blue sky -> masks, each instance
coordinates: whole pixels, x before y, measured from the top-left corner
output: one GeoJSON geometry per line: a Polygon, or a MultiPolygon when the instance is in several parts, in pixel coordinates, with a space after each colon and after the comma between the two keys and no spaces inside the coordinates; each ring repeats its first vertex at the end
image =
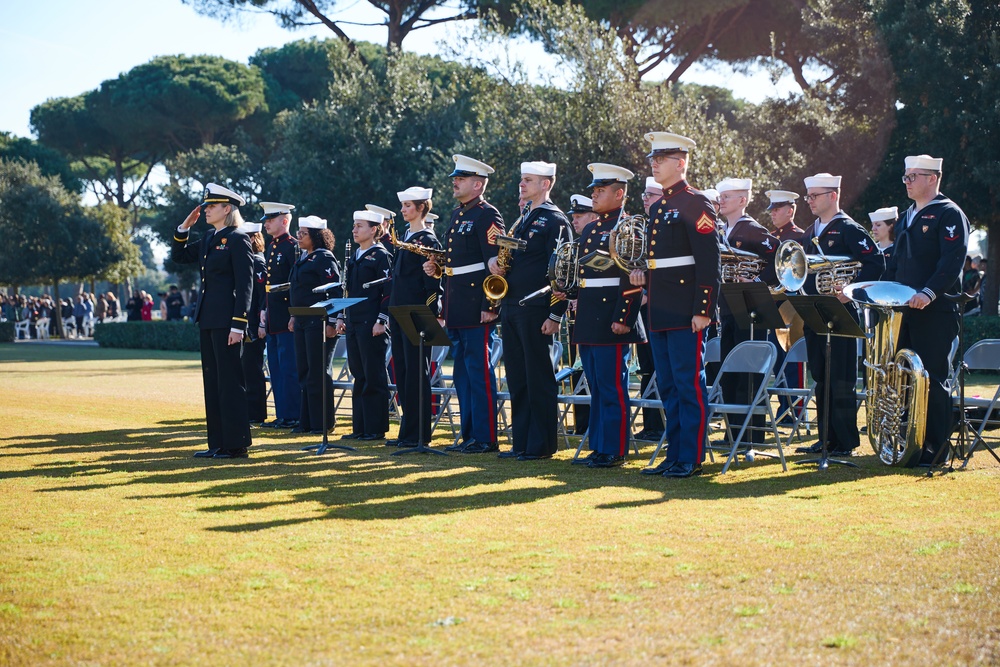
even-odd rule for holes
{"type": "MultiPolygon", "coordinates": [[[[0,88],[5,94],[0,110],[0,130],[30,137],[29,118],[31,108],[49,98],[73,96],[97,87],[102,82],[162,54],[213,54],[244,62],[257,50],[310,36],[329,37],[332,33],[320,26],[294,31],[282,30],[269,15],[246,16],[239,24],[225,24],[200,15],[179,0],[6,0],[0,4],[0,88]]],[[[725,71],[709,71],[693,68],[683,79],[733,88],[738,96],[757,101],[766,95],[784,94],[790,87],[784,82],[776,89],[762,73],[749,77],[725,71]]],[[[437,53],[439,43],[465,28],[448,23],[411,34],[404,43],[405,49],[422,53],[437,53]]],[[[354,22],[374,22],[381,16],[366,1],[358,0],[338,16],[354,22]]],[[[352,38],[383,43],[384,29],[352,26],[347,29],[352,38]]],[[[533,58],[544,58],[540,49],[532,45],[526,48],[533,58]]]]}

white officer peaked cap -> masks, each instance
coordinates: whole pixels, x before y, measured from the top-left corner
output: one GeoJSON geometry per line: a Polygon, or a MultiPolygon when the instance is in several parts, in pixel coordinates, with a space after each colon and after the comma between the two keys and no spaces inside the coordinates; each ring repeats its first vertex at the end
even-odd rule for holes
{"type": "Polygon", "coordinates": [[[656,155],[666,155],[678,153],[687,153],[696,147],[696,142],[689,138],[680,135],[667,132],[649,132],[644,135],[644,138],[651,143],[651,152],[645,157],[650,158],[656,155]]]}
{"type": "Polygon", "coordinates": [[[869,213],[870,222],[881,221],[887,221],[891,220],[894,221],[898,219],[898,207],[888,207],[880,208],[875,211],[869,213]]]}
{"type": "Polygon", "coordinates": [[[409,201],[417,201],[428,200],[432,198],[433,192],[433,188],[425,188],[416,186],[412,186],[403,191],[397,192],[397,197],[400,202],[409,201]]]}
{"type": "Polygon", "coordinates": [[[382,214],[371,210],[364,210],[362,211],[354,211],[353,218],[355,221],[360,220],[368,221],[377,224],[382,223],[385,218],[382,214]]]}
{"type": "Polygon", "coordinates": [[[542,161],[535,161],[531,162],[521,162],[521,174],[524,175],[528,174],[533,175],[537,175],[545,177],[554,177],[556,174],[556,164],[542,161]]]}
{"type": "Polygon", "coordinates": [[[805,178],[804,183],[806,188],[840,188],[841,182],[841,176],[835,176],[824,172],[805,178]]]}
{"type": "Polygon", "coordinates": [[[309,216],[299,217],[299,228],[327,229],[327,220],[311,215],[309,216]]]}
{"type": "Polygon", "coordinates": [[[592,212],[593,203],[591,198],[589,198],[581,194],[574,194],[570,197],[571,205],[569,212],[570,214],[592,212]]]}
{"type": "Polygon", "coordinates": [[[395,212],[383,207],[372,204],[366,204],[365,206],[366,210],[380,214],[384,218],[393,219],[395,216],[395,212]]]}
{"type": "Polygon", "coordinates": [[[428,213],[426,216],[426,221],[431,222],[433,222],[439,219],[439,215],[432,213],[428,213]]]}
{"type": "Polygon", "coordinates": [[[769,198],[770,202],[769,210],[781,204],[790,203],[794,203],[800,196],[796,193],[791,191],[775,190],[770,190],[765,192],[765,195],[769,198]]]}
{"type": "Polygon", "coordinates": [[[592,188],[617,182],[624,183],[634,177],[634,173],[626,168],[606,163],[591,163],[587,166],[593,175],[593,181],[587,186],[592,188]]]}
{"type": "Polygon", "coordinates": [[[276,202],[259,202],[259,205],[263,208],[265,218],[269,218],[288,213],[295,209],[294,205],[276,202]]]}
{"type": "Polygon", "coordinates": [[[710,201],[715,203],[719,203],[720,194],[719,191],[713,188],[712,188],[701,191],[703,195],[707,197],[710,201]]]}
{"type": "Polygon", "coordinates": [[[719,193],[731,191],[750,191],[752,188],[752,179],[726,178],[716,184],[715,188],[719,193]]]}
{"type": "Polygon", "coordinates": [[[486,177],[495,172],[493,168],[487,164],[478,160],[463,155],[457,154],[452,156],[455,163],[455,170],[449,175],[450,177],[463,176],[477,176],[486,177]]]}
{"type": "Polygon", "coordinates": [[[907,156],[904,160],[905,169],[922,169],[930,171],[942,171],[943,158],[934,158],[929,155],[924,154],[917,156],[907,156]]]}
{"type": "Polygon", "coordinates": [[[258,222],[244,222],[239,228],[248,234],[255,233],[260,233],[262,228],[262,224],[258,222]]]}
{"type": "Polygon", "coordinates": [[[656,181],[652,176],[646,177],[645,186],[645,190],[657,190],[662,192],[663,186],[656,181]]]}
{"type": "Polygon", "coordinates": [[[229,188],[213,183],[208,183],[205,190],[202,204],[217,203],[231,204],[238,206],[242,206],[246,204],[246,199],[229,188]]]}

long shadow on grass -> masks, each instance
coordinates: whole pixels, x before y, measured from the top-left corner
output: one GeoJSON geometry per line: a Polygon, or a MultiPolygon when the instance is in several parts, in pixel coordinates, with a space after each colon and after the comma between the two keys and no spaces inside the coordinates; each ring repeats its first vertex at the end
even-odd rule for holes
{"type": "Polygon", "coordinates": [[[782,472],[777,462],[758,462],[744,467],[774,471],[766,477],[741,475],[738,468],[725,477],[717,475],[722,463],[708,464],[706,476],[679,481],[640,475],[637,468],[595,470],[571,465],[565,460],[518,462],[481,455],[457,455],[445,457],[390,457],[391,449],[369,444],[352,453],[330,452],[322,457],[299,451],[307,439],[255,431],[257,443],[249,460],[223,461],[191,458],[192,452],[204,446],[204,425],[200,420],[163,420],[154,427],[135,431],[119,430],[37,436],[0,438],[0,478],[54,478],[67,480],[65,484],[44,488],[40,492],[84,491],[133,485],[138,492],[127,499],[194,497],[226,499],[202,510],[224,516],[229,513],[268,510],[269,519],[215,526],[213,530],[237,532],[261,530],[319,520],[387,520],[531,503],[559,496],[596,490],[621,489],[621,500],[597,505],[598,510],[655,505],[678,499],[709,500],[795,494],[799,499],[820,498],[832,492],[823,488],[862,477],[895,476],[899,484],[914,483],[916,476],[879,465],[873,456],[859,458],[860,469],[834,469],[821,474],[812,469],[782,472]],[[272,519],[275,507],[289,507],[289,518],[272,519]],[[281,500],[261,499],[275,492],[281,492],[281,500]],[[40,463],[23,458],[47,455],[40,463]]]}

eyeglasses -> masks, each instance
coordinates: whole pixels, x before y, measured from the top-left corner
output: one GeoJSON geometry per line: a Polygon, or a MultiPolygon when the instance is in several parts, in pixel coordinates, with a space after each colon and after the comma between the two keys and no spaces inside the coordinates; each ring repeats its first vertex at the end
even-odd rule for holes
{"type": "Polygon", "coordinates": [[[903,175],[901,179],[905,184],[910,184],[914,182],[918,176],[935,176],[938,174],[934,173],[919,172],[903,175]]]}
{"type": "Polygon", "coordinates": [[[684,158],[672,155],[657,155],[648,159],[649,165],[654,165],[659,164],[668,159],[680,161],[684,158]]]}
{"type": "Polygon", "coordinates": [[[813,194],[806,194],[803,198],[806,202],[810,202],[814,201],[820,197],[837,191],[831,190],[825,192],[813,194]]]}
{"type": "Polygon", "coordinates": [[[304,229],[300,229],[296,231],[296,236],[299,237],[307,235],[309,233],[304,229]]]}
{"type": "Polygon", "coordinates": [[[640,195],[642,199],[655,198],[659,197],[661,193],[651,192],[644,192],[640,195]]]}

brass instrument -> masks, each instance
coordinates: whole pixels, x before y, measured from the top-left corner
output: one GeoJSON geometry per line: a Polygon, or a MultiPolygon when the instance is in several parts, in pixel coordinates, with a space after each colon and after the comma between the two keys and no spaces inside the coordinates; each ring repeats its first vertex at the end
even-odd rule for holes
{"type": "Polygon", "coordinates": [[[556,292],[566,293],[566,299],[575,299],[578,291],[579,266],[578,255],[578,242],[571,240],[563,241],[563,229],[560,229],[557,245],[549,260],[547,275],[550,284],[526,296],[519,301],[519,305],[523,305],[528,301],[538,297],[556,292]]]}
{"type": "Polygon", "coordinates": [[[793,240],[786,240],[779,245],[775,258],[775,268],[780,285],[789,292],[797,292],[803,287],[809,274],[814,274],[817,293],[823,295],[835,295],[837,289],[846,286],[856,277],[862,264],[848,256],[829,256],[821,253],[817,255],[808,255],[801,244],[793,240]]]}
{"type": "Polygon", "coordinates": [[[434,278],[439,279],[443,276],[443,265],[445,261],[445,251],[399,240],[396,234],[395,228],[390,228],[390,242],[398,248],[403,249],[424,257],[435,264],[434,278]]]}
{"type": "Polygon", "coordinates": [[[727,242],[719,243],[721,264],[721,283],[730,283],[754,281],[765,267],[765,262],[757,255],[751,252],[734,248],[727,242]]]}
{"type": "MultiPolygon", "coordinates": [[[[528,245],[526,241],[505,235],[497,237],[496,243],[499,247],[497,258],[497,266],[504,274],[509,270],[512,257],[512,250],[522,250],[528,245]]],[[[484,280],[482,288],[487,298],[495,307],[505,296],[508,290],[508,284],[503,275],[497,275],[490,273],[484,280]]],[[[532,202],[528,200],[522,209],[519,217],[511,227],[509,232],[512,236],[530,212],[532,202]]]]}
{"type": "Polygon", "coordinates": [[[609,255],[623,271],[647,270],[647,230],[648,222],[646,217],[642,215],[625,216],[623,206],[622,211],[616,224],[609,236],[609,255]]]}
{"type": "Polygon", "coordinates": [[[919,356],[908,348],[896,351],[902,318],[902,309],[917,291],[899,283],[888,281],[850,283],[842,292],[854,302],[880,314],[873,335],[866,341],[865,362],[867,380],[866,399],[867,426],[869,440],[877,456],[885,465],[911,467],[919,462],[925,436],[929,387],[928,375],[919,356]]]}

